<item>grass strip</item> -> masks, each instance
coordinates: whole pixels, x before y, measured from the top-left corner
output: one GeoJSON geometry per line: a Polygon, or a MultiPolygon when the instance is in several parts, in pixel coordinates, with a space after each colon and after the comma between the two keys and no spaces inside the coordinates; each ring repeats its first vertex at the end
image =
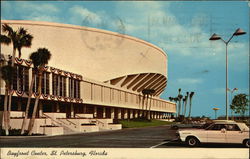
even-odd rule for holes
{"type": "Polygon", "coordinates": [[[128,119],[126,120],[121,120],[117,121],[121,124],[122,124],[122,128],[134,128],[145,127],[154,126],[169,125],[174,123],[172,122],[164,121],[156,120],[152,119],[154,120],[137,119],[132,119],[128,120],[128,119]]]}

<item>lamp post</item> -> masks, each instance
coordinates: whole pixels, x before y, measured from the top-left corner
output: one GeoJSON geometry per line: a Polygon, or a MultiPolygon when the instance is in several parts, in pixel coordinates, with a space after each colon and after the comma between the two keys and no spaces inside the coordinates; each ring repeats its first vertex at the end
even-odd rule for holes
{"type": "Polygon", "coordinates": [[[215,112],[215,119],[217,119],[217,110],[218,112],[219,108],[213,108],[213,109],[215,112]]]}
{"type": "Polygon", "coordinates": [[[229,39],[228,41],[223,40],[220,36],[214,33],[210,38],[209,40],[221,40],[225,43],[226,47],[226,90],[225,88],[226,96],[226,120],[228,120],[228,96],[227,92],[228,86],[228,49],[227,47],[229,43],[234,36],[237,36],[246,34],[246,32],[245,32],[241,29],[239,27],[229,39]]]}

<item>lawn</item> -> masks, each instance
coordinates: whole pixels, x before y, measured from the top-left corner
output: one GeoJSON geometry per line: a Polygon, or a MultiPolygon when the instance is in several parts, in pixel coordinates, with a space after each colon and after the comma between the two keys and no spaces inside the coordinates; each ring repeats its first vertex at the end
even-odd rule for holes
{"type": "Polygon", "coordinates": [[[153,120],[155,119],[148,121],[150,120],[140,119],[132,119],[128,120],[128,119],[126,120],[121,120],[117,121],[121,124],[122,124],[122,128],[134,128],[143,127],[154,126],[169,125],[173,123],[174,122],[163,121],[157,120],[153,120]]]}

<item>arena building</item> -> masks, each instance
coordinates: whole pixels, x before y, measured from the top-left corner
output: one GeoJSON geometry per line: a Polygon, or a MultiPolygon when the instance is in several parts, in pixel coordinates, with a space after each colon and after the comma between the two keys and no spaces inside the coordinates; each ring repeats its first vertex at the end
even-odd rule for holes
{"type": "MultiPolygon", "coordinates": [[[[42,85],[42,95],[39,101],[39,110],[36,116],[34,133],[52,134],[45,130],[46,125],[57,125],[57,133],[77,132],[96,131],[103,129],[119,129],[122,127],[118,124],[112,124],[115,119],[128,119],[137,118],[150,109],[150,117],[156,119],[170,119],[171,115],[176,112],[176,105],[172,102],[160,99],[160,94],[164,91],[167,84],[167,66],[168,58],[166,53],[158,47],[152,44],[134,37],[104,30],[93,28],[64,24],[46,22],[15,20],[2,20],[0,24],[7,24],[14,28],[23,27],[34,37],[31,48],[22,48],[22,58],[16,58],[15,72],[13,83],[11,117],[11,124],[12,128],[20,128],[23,118],[27,101],[27,94],[32,75],[32,63],[28,60],[30,54],[40,48],[45,47],[51,52],[52,56],[47,67],[44,69],[42,85]],[[148,99],[142,92],[147,88],[155,91],[148,99]],[[92,128],[83,128],[85,123],[94,123],[92,128]]],[[[8,45],[1,44],[1,65],[3,65],[3,61],[7,59],[8,55],[12,55],[12,45],[8,45]]],[[[5,89],[5,82],[1,79],[0,83],[1,107],[2,112],[3,108],[5,89]]],[[[37,86],[35,83],[34,92],[36,91],[37,86]]],[[[35,92],[31,98],[35,98],[35,92]]]]}

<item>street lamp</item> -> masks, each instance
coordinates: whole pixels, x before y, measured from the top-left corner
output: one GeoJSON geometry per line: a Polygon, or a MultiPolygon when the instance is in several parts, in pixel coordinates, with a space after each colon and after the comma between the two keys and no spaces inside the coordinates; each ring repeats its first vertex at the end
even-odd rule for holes
{"type": "Polygon", "coordinates": [[[219,108],[213,108],[213,109],[215,112],[215,119],[217,119],[217,110],[218,112],[219,108]]]}
{"type": "Polygon", "coordinates": [[[220,36],[214,33],[210,38],[209,40],[221,40],[225,43],[226,47],[226,90],[225,88],[226,96],[226,120],[228,120],[228,97],[227,93],[228,83],[228,53],[227,49],[228,51],[227,47],[229,43],[234,36],[237,36],[246,34],[246,32],[245,32],[241,29],[239,27],[229,39],[228,41],[223,40],[220,36]]]}

